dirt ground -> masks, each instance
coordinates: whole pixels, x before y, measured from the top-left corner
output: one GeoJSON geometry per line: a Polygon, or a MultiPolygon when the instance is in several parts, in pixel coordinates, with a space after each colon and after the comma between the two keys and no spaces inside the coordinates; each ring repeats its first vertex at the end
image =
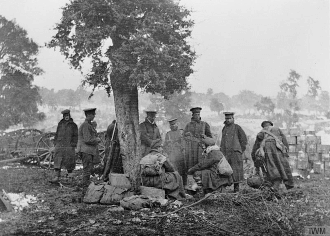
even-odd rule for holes
{"type": "MultiPolygon", "coordinates": [[[[311,175],[311,179],[296,179],[296,188],[288,191],[282,189],[279,196],[267,190],[254,190],[243,184],[239,194],[233,194],[232,187],[228,187],[221,193],[215,193],[208,199],[192,207],[181,210],[173,214],[169,214],[165,217],[157,217],[163,213],[172,213],[175,209],[170,205],[166,207],[146,209],[142,211],[114,211],[114,207],[97,204],[88,205],[80,202],[81,193],[75,190],[74,185],[79,182],[80,171],[75,172],[76,176],[74,182],[63,187],[47,183],[53,172],[46,170],[35,167],[29,167],[15,164],[5,168],[0,168],[0,191],[4,190],[8,193],[25,193],[36,197],[37,201],[21,211],[5,212],[0,212],[0,235],[135,235],[303,235],[304,226],[330,226],[330,180],[321,175],[311,175]]],[[[183,202],[183,206],[197,202],[198,198],[183,202]]]]}

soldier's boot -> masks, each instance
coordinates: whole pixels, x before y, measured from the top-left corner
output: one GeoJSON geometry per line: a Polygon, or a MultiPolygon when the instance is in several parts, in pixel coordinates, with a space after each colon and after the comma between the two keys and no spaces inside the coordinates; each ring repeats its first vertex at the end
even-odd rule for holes
{"type": "Polygon", "coordinates": [[[234,193],[235,193],[239,192],[239,183],[234,183],[234,193]]]}
{"type": "Polygon", "coordinates": [[[52,183],[56,184],[60,182],[60,178],[61,172],[59,169],[55,169],[55,177],[52,179],[48,181],[51,183],[52,183]]]}
{"type": "Polygon", "coordinates": [[[73,183],[74,179],[74,175],[72,171],[70,172],[68,172],[67,177],[69,183],[73,183]]]}
{"type": "Polygon", "coordinates": [[[274,190],[278,192],[280,187],[281,181],[280,180],[276,180],[274,181],[273,182],[273,186],[272,186],[274,190]]]}

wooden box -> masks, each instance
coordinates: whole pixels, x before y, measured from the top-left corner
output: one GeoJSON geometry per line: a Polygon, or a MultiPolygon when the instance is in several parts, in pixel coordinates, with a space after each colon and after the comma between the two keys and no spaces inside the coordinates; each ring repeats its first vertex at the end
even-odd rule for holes
{"type": "Polygon", "coordinates": [[[319,157],[318,153],[308,153],[308,160],[311,161],[319,161],[319,157]]]}
{"type": "Polygon", "coordinates": [[[301,130],[297,127],[292,127],[291,129],[290,127],[289,134],[292,136],[297,136],[301,135],[301,130]]]}
{"type": "Polygon", "coordinates": [[[303,170],[307,169],[308,165],[308,161],[303,160],[299,160],[299,158],[297,164],[297,169],[303,169],[303,170]]]}
{"type": "Polygon", "coordinates": [[[309,131],[304,131],[303,134],[306,135],[315,135],[315,130],[307,130],[309,131]]]}
{"type": "Polygon", "coordinates": [[[321,169],[322,164],[319,162],[315,162],[313,165],[313,167],[314,173],[319,174],[322,172],[322,167],[321,169]]]}
{"type": "Polygon", "coordinates": [[[289,145],[296,145],[297,143],[297,136],[287,136],[286,138],[288,142],[289,145]]]}
{"type": "Polygon", "coordinates": [[[289,153],[293,153],[298,152],[297,147],[297,145],[289,145],[289,153]]]}
{"type": "Polygon", "coordinates": [[[306,144],[306,152],[309,153],[317,153],[317,144],[306,144]]]}
{"type": "Polygon", "coordinates": [[[317,136],[313,135],[306,135],[305,138],[305,143],[308,144],[317,144],[318,140],[317,136]]]}
{"type": "Polygon", "coordinates": [[[325,153],[329,153],[330,151],[330,145],[321,145],[323,144],[319,145],[319,147],[318,147],[320,151],[320,152],[325,153]]]}

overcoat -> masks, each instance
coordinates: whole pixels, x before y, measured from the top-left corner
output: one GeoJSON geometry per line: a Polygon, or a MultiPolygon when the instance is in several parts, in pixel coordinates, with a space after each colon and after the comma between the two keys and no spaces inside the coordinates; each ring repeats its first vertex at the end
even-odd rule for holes
{"type": "Polygon", "coordinates": [[[59,169],[64,167],[68,170],[74,170],[76,162],[75,157],[75,149],[77,145],[78,139],[78,126],[74,123],[72,117],[67,121],[63,119],[58,123],[56,133],[54,139],[54,147],[55,145],[54,154],[54,168],[59,169]]]}
{"type": "MultiPolygon", "coordinates": [[[[255,143],[253,147],[251,155],[256,167],[261,167],[261,168],[266,176],[268,181],[281,180],[283,181],[285,185],[290,186],[294,186],[292,174],[287,158],[287,154],[279,149],[276,144],[276,139],[261,130],[257,135],[255,143]],[[265,156],[264,166],[260,166],[260,163],[256,161],[256,150],[262,145],[263,145],[265,156]],[[265,139],[264,145],[261,143],[265,139]]],[[[269,131],[277,137],[288,149],[289,147],[287,140],[285,136],[279,128],[275,127],[270,127],[269,131]]]]}
{"type": "Polygon", "coordinates": [[[150,121],[146,118],[144,122],[142,122],[139,126],[140,132],[141,146],[141,150],[142,156],[143,156],[147,155],[150,151],[151,150],[151,146],[158,140],[162,140],[159,129],[158,128],[155,122],[154,123],[150,123],[150,121]]]}
{"type": "Polygon", "coordinates": [[[210,130],[210,127],[208,123],[201,120],[197,120],[191,119],[191,123],[190,121],[186,126],[184,130],[185,148],[185,162],[186,170],[190,169],[192,167],[198,163],[202,158],[202,154],[203,150],[201,146],[200,147],[202,135],[212,138],[212,134],[210,130]]]}
{"type": "Polygon", "coordinates": [[[243,159],[242,155],[246,148],[247,142],[247,138],[245,133],[243,129],[238,125],[233,123],[228,125],[226,123],[222,130],[222,136],[220,150],[225,156],[231,166],[233,170],[233,175],[232,175],[234,183],[240,182],[244,180],[243,159]]]}

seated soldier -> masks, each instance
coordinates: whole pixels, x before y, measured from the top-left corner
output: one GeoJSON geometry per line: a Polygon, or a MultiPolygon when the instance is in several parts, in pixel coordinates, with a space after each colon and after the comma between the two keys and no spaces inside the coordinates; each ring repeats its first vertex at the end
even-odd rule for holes
{"type": "Polygon", "coordinates": [[[220,175],[218,168],[218,164],[222,158],[225,158],[220,149],[215,143],[214,139],[205,136],[202,140],[203,156],[203,160],[188,170],[187,175],[194,175],[194,177],[201,177],[202,187],[205,194],[206,194],[218,189],[223,186],[232,185],[232,177],[224,175],[220,175]]]}
{"type": "Polygon", "coordinates": [[[154,144],[151,149],[150,153],[143,157],[140,162],[141,170],[141,177],[142,185],[148,187],[152,187],[162,189],[165,191],[166,196],[177,199],[181,199],[186,197],[184,190],[183,185],[182,177],[174,169],[172,165],[162,153],[161,141],[154,144]]]}

